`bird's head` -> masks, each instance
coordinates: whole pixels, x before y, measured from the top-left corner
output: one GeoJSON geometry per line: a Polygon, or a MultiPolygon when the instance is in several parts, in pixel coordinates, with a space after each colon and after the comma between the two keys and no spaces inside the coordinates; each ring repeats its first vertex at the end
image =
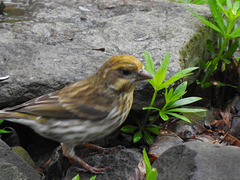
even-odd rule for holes
{"type": "Polygon", "coordinates": [[[126,55],[119,55],[111,58],[102,65],[102,66],[96,74],[96,76],[100,77],[105,83],[107,87],[115,91],[121,92],[124,91],[124,92],[129,91],[133,91],[139,81],[153,78],[144,68],[143,64],[136,58],[132,56],[126,55]]]}

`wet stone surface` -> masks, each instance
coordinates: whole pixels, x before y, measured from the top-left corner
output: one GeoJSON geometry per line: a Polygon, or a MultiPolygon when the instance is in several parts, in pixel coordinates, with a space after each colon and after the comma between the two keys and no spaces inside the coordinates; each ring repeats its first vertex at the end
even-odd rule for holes
{"type": "MultiPolygon", "coordinates": [[[[1,89],[0,108],[18,104],[35,97],[61,88],[69,84],[94,74],[101,65],[110,57],[119,54],[127,54],[135,56],[143,61],[143,53],[145,49],[152,55],[158,68],[161,61],[169,50],[171,53],[171,62],[167,77],[168,78],[181,69],[190,66],[197,66],[202,57],[207,55],[205,51],[205,44],[207,39],[212,39],[213,35],[212,31],[205,27],[198,19],[194,17],[186,10],[186,6],[207,17],[211,15],[206,6],[185,5],[166,1],[112,1],[106,0],[96,1],[92,0],[84,1],[63,1],[59,0],[55,1],[40,0],[13,6],[6,1],[6,9],[5,15],[1,18],[0,29],[1,38],[0,49],[0,70],[1,74],[10,76],[8,80],[0,82],[1,89]],[[19,9],[19,14],[11,14],[10,8],[19,9]]],[[[135,98],[133,108],[138,109],[149,104],[152,92],[152,88],[146,82],[142,82],[135,92],[135,98]]]]}

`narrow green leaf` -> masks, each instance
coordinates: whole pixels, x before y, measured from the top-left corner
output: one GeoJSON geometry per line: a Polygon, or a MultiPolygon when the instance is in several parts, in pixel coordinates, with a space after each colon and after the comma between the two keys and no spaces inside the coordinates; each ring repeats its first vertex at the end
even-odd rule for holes
{"type": "Polygon", "coordinates": [[[148,79],[148,81],[152,86],[154,89],[154,83],[153,79],[148,79]]]}
{"type": "Polygon", "coordinates": [[[0,129],[0,133],[12,133],[12,131],[8,131],[6,130],[0,129]]]}
{"type": "Polygon", "coordinates": [[[200,69],[204,69],[207,68],[207,64],[203,61],[201,59],[200,64],[200,69]]]}
{"type": "Polygon", "coordinates": [[[133,137],[133,141],[134,143],[139,142],[142,138],[142,131],[140,130],[136,132],[133,137]]]}
{"type": "Polygon", "coordinates": [[[173,108],[175,109],[171,109],[166,112],[173,112],[188,113],[192,113],[201,112],[205,112],[206,110],[206,109],[192,108],[173,108]]]}
{"type": "Polygon", "coordinates": [[[168,103],[170,99],[171,99],[173,95],[173,88],[171,88],[167,94],[167,97],[166,95],[165,99],[168,103]]]}
{"type": "Polygon", "coordinates": [[[208,0],[193,0],[195,1],[191,2],[191,4],[201,5],[209,3],[208,2],[208,0]]]}
{"type": "Polygon", "coordinates": [[[95,180],[96,176],[96,175],[92,177],[91,176],[90,180],[95,180]]]}
{"type": "Polygon", "coordinates": [[[180,71],[174,74],[173,76],[163,83],[159,89],[160,90],[166,87],[167,87],[178,80],[182,78],[192,74],[191,72],[199,68],[197,67],[189,67],[191,68],[187,68],[180,71]]]}
{"type": "Polygon", "coordinates": [[[223,58],[227,58],[233,55],[236,51],[239,46],[239,42],[237,37],[234,41],[234,42],[228,50],[224,55],[223,58]]]}
{"type": "Polygon", "coordinates": [[[227,8],[228,10],[232,10],[232,4],[231,0],[227,0],[226,2],[227,4],[227,8]]]}
{"type": "Polygon", "coordinates": [[[143,152],[143,157],[146,169],[146,174],[149,174],[151,171],[151,164],[145,149],[144,147],[143,152]]]}
{"type": "Polygon", "coordinates": [[[223,35],[224,33],[215,25],[207,20],[201,16],[192,11],[188,9],[188,11],[194,15],[198,18],[204,23],[211,28],[223,35]]]}
{"type": "Polygon", "coordinates": [[[71,180],[79,180],[79,174],[78,174],[71,180]]]}
{"type": "Polygon", "coordinates": [[[218,0],[209,0],[208,3],[210,10],[214,19],[221,31],[221,35],[222,33],[224,36],[226,29],[226,27],[223,20],[222,11],[220,9],[219,5],[222,6],[220,2],[218,0]],[[218,5],[216,1],[218,1],[219,3],[218,5]]]}
{"type": "Polygon", "coordinates": [[[187,117],[180,115],[176,113],[171,113],[169,112],[168,114],[175,117],[185,121],[191,123],[191,122],[187,117]]]}
{"type": "Polygon", "coordinates": [[[144,131],[144,137],[146,141],[149,145],[154,141],[154,139],[148,132],[144,130],[143,133],[144,131]]]}
{"type": "Polygon", "coordinates": [[[231,38],[236,38],[240,36],[240,26],[238,26],[230,35],[231,38]]]}
{"type": "Polygon", "coordinates": [[[160,126],[156,126],[158,127],[149,127],[145,129],[156,135],[159,135],[159,132],[160,126]]]}
{"type": "Polygon", "coordinates": [[[156,88],[157,91],[158,89],[158,88],[162,83],[166,76],[168,67],[170,62],[170,53],[169,51],[163,60],[158,71],[154,77],[154,84],[156,88]]]}
{"type": "Polygon", "coordinates": [[[130,125],[126,125],[122,127],[121,130],[122,132],[126,133],[130,133],[134,132],[137,128],[138,127],[130,125]]]}
{"type": "Polygon", "coordinates": [[[232,11],[235,12],[235,15],[236,13],[239,9],[239,1],[235,1],[237,2],[234,2],[232,11]]]}
{"type": "Polygon", "coordinates": [[[186,97],[188,98],[184,98],[179,100],[175,102],[170,106],[168,106],[168,109],[171,108],[177,107],[185,105],[198,101],[202,99],[203,98],[197,97],[186,97]]]}
{"type": "Polygon", "coordinates": [[[169,106],[174,103],[174,102],[178,100],[185,94],[186,94],[187,91],[185,91],[185,92],[177,94],[176,94],[171,98],[171,102],[167,104],[169,105],[167,106],[169,106]]]}
{"type": "Polygon", "coordinates": [[[219,0],[219,1],[223,7],[226,3],[226,0],[219,0]]]}
{"type": "Polygon", "coordinates": [[[157,172],[156,168],[152,168],[154,169],[151,169],[150,174],[149,172],[146,176],[146,180],[156,180],[157,178],[157,172]]]}
{"type": "Polygon", "coordinates": [[[215,54],[215,47],[212,41],[211,40],[207,40],[207,44],[206,47],[207,49],[211,54],[215,54]]]}
{"type": "Polygon", "coordinates": [[[1,125],[4,121],[5,120],[0,119],[0,123],[1,125]]]}
{"type": "Polygon", "coordinates": [[[233,88],[237,88],[238,87],[230,84],[226,84],[218,81],[217,83],[217,87],[228,86],[233,88]]]}
{"type": "Polygon", "coordinates": [[[153,77],[155,74],[155,68],[154,63],[151,56],[150,55],[147,51],[144,51],[145,63],[145,67],[146,71],[148,71],[153,77]]]}
{"type": "Polygon", "coordinates": [[[151,107],[143,107],[142,109],[144,110],[151,109],[160,111],[160,109],[159,108],[151,107]]]}
{"type": "Polygon", "coordinates": [[[179,84],[175,90],[174,89],[173,95],[178,95],[176,94],[184,93],[186,91],[187,85],[187,81],[182,82],[180,85],[179,84]]]}
{"type": "Polygon", "coordinates": [[[229,16],[229,11],[225,9],[221,3],[220,4],[219,0],[216,0],[216,1],[217,6],[222,10],[220,11],[224,12],[224,13],[228,18],[229,16]]]}
{"type": "Polygon", "coordinates": [[[229,64],[231,64],[232,61],[228,59],[222,58],[221,60],[225,61],[224,62],[224,63],[229,64]]]}
{"type": "Polygon", "coordinates": [[[164,113],[166,112],[160,111],[159,114],[161,118],[165,121],[166,121],[170,118],[164,113]]]}

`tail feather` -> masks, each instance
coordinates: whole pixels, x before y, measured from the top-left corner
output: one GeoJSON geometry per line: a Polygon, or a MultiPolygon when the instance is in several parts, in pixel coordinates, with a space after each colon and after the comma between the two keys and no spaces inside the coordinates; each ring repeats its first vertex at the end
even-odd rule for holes
{"type": "Polygon", "coordinates": [[[23,123],[27,121],[28,123],[32,123],[36,121],[39,122],[45,122],[47,119],[40,116],[36,116],[24,113],[21,113],[12,111],[8,111],[0,110],[0,119],[1,119],[14,122],[22,124],[26,124],[27,123],[23,123]]]}

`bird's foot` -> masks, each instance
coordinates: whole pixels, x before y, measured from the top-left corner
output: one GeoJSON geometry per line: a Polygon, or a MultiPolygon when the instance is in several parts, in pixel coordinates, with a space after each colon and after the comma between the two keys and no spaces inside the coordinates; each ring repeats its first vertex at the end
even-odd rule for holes
{"type": "Polygon", "coordinates": [[[106,154],[104,153],[109,153],[120,149],[124,149],[126,147],[119,145],[115,147],[109,148],[103,148],[103,147],[92,144],[86,143],[84,143],[81,145],[87,148],[95,149],[100,152],[106,154]]]}
{"type": "Polygon", "coordinates": [[[80,168],[76,167],[76,169],[75,167],[76,171],[83,172],[89,172],[93,174],[104,174],[104,171],[111,169],[111,167],[99,168],[102,166],[99,166],[93,167],[89,165],[87,163],[84,165],[87,165],[87,167],[85,166],[84,168],[80,168]]]}
{"type": "Polygon", "coordinates": [[[88,164],[82,160],[82,159],[77,156],[72,157],[74,160],[81,164],[84,168],[85,169],[77,168],[78,171],[85,172],[90,172],[94,174],[103,174],[104,172],[105,171],[109,169],[111,169],[111,167],[99,168],[102,166],[99,166],[93,167],[88,164]]]}

